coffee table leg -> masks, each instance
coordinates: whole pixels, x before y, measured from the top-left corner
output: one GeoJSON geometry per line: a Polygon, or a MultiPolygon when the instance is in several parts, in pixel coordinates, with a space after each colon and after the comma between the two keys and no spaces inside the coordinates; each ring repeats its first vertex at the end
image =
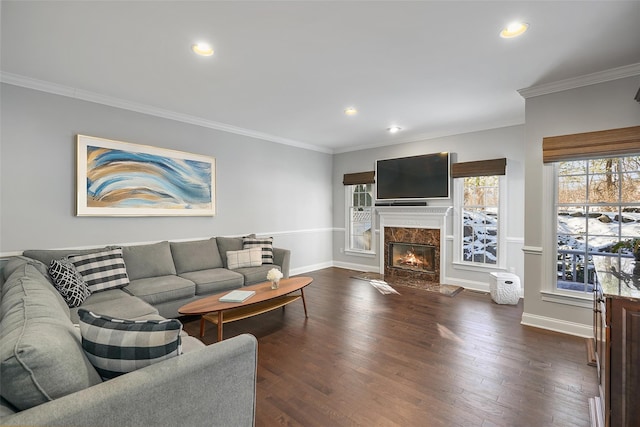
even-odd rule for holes
{"type": "Polygon", "coordinates": [[[305,301],[303,289],[302,288],[300,289],[303,305],[305,314],[305,318],[308,318],[307,308],[306,305],[306,301],[305,301]]]}
{"type": "Polygon", "coordinates": [[[205,327],[205,321],[204,316],[201,316],[200,325],[200,337],[204,337],[205,327]]]}
{"type": "Polygon", "coordinates": [[[223,311],[221,310],[219,311],[218,312],[218,321],[217,328],[218,336],[217,338],[219,343],[223,338],[223,311]]]}

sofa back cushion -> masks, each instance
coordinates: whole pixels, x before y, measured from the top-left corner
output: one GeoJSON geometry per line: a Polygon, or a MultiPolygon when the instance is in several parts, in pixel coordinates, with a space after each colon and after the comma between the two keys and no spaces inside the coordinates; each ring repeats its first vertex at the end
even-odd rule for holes
{"type": "Polygon", "coordinates": [[[178,274],[189,272],[205,270],[223,267],[223,263],[221,258],[215,238],[205,240],[182,242],[171,242],[170,246],[176,270],[178,274]]]}
{"type": "Polygon", "coordinates": [[[37,260],[41,262],[46,266],[49,266],[52,260],[65,258],[72,255],[81,255],[99,252],[104,250],[106,248],[102,247],[101,248],[81,249],[72,249],[50,250],[25,250],[23,253],[24,256],[37,260]]]}
{"type": "Polygon", "coordinates": [[[100,383],[101,379],[82,350],[79,330],[69,320],[68,309],[53,287],[32,265],[26,263],[13,272],[2,287],[2,317],[0,321],[0,395],[18,409],[23,410],[89,387],[100,383]]]}
{"type": "MultiPolygon", "coordinates": [[[[228,268],[227,251],[238,251],[243,249],[243,237],[216,237],[216,241],[223,264],[223,268],[228,268]]],[[[255,237],[255,235],[250,235],[249,237],[255,237]]]]}
{"type": "Polygon", "coordinates": [[[130,280],[171,275],[176,275],[176,270],[171,253],[170,245],[168,241],[165,241],[154,244],[127,246],[122,247],[124,259],[128,275],[130,280]]]}

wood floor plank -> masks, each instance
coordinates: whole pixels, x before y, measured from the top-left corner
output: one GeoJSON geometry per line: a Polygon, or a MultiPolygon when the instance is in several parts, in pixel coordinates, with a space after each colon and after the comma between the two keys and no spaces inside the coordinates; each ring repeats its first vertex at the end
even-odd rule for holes
{"type": "MultiPolygon", "coordinates": [[[[305,319],[302,304],[294,303],[288,307],[225,325],[225,338],[244,333],[256,335],[259,343],[256,426],[536,426],[589,426],[588,398],[597,395],[596,368],[586,365],[584,339],[521,325],[522,302],[515,306],[494,304],[487,294],[465,291],[454,297],[407,287],[396,286],[401,295],[382,295],[367,282],[352,278],[358,272],[337,268],[328,268],[305,274],[315,280],[305,291],[309,318],[305,319]]],[[[182,318],[186,332],[198,336],[199,318],[182,318]]],[[[209,344],[216,341],[215,328],[208,328],[202,342],[209,344]]]]}

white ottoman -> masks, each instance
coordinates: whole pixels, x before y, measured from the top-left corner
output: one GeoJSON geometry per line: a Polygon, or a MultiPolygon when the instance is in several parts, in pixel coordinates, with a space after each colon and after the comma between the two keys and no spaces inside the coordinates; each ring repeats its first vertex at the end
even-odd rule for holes
{"type": "Polygon", "coordinates": [[[499,304],[510,304],[514,305],[518,303],[521,291],[520,280],[518,276],[512,273],[495,272],[490,273],[495,279],[490,285],[490,293],[492,300],[499,304]]]}

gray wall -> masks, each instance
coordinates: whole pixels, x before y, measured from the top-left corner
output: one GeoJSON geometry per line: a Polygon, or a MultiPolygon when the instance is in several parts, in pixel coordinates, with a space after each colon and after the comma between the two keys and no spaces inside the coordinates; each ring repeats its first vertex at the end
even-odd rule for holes
{"type": "Polygon", "coordinates": [[[559,301],[544,293],[545,289],[552,285],[555,266],[554,256],[555,232],[554,214],[552,210],[544,211],[545,206],[553,205],[553,182],[545,179],[551,166],[542,166],[542,137],[612,129],[640,125],[640,104],[633,99],[640,86],[640,76],[636,76],[530,98],[526,100],[525,227],[525,299],[523,323],[578,334],[589,335],[592,322],[591,304],[588,300],[581,306],[576,306],[573,301],[559,301]]]}
{"type": "Polygon", "coordinates": [[[274,236],[276,246],[290,248],[292,252],[292,268],[299,272],[312,267],[330,265],[332,257],[332,155],[298,148],[70,98],[6,84],[1,85],[0,194],[0,254],[9,254],[32,248],[58,248],[160,241],[253,233],[274,236]],[[81,134],[128,142],[178,150],[215,157],[217,169],[217,215],[213,217],[155,217],[131,218],[75,217],[75,136],[81,134]]]}
{"type": "MultiPolygon", "coordinates": [[[[512,267],[520,277],[523,273],[523,260],[522,247],[524,239],[524,126],[520,125],[408,143],[334,155],[333,191],[333,203],[335,207],[333,216],[334,230],[334,259],[337,265],[349,268],[373,271],[379,271],[379,257],[367,257],[350,255],[343,252],[345,244],[345,191],[342,182],[343,174],[372,170],[377,159],[399,157],[447,151],[453,154],[455,160],[461,162],[507,157],[507,224],[506,233],[507,253],[506,268],[512,267]]],[[[445,269],[442,279],[445,283],[457,284],[473,289],[488,290],[491,277],[486,269],[472,270],[461,268],[452,264],[453,255],[452,251],[453,243],[452,215],[449,215],[445,253],[445,269]]],[[[453,200],[429,201],[429,205],[452,206],[453,200]]],[[[380,231],[376,214],[376,231],[374,238],[377,246],[380,231]]]]}

